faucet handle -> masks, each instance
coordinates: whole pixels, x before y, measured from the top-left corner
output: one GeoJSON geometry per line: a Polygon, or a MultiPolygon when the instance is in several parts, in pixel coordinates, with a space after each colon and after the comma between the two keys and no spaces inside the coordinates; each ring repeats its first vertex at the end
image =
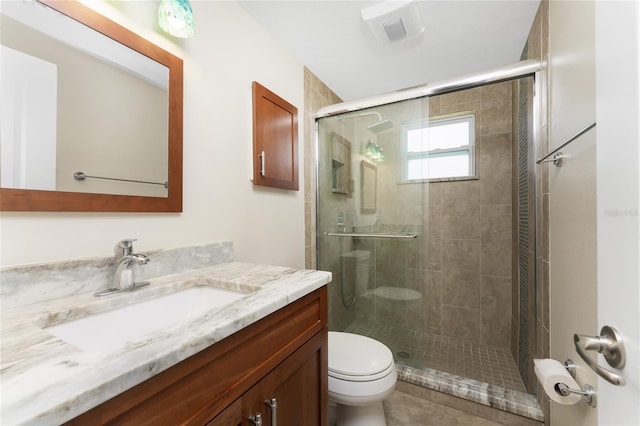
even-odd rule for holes
{"type": "Polygon", "coordinates": [[[116,257],[120,257],[133,254],[133,242],[138,240],[136,239],[125,239],[120,241],[116,244],[114,251],[115,251],[115,253],[116,257]]]}

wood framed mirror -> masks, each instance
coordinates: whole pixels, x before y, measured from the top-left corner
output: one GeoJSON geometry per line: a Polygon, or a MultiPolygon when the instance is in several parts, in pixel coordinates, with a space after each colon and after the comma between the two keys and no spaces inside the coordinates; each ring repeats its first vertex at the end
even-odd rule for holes
{"type": "MultiPolygon", "coordinates": [[[[52,101],[38,102],[43,90],[33,89],[39,106],[50,102],[54,118],[44,119],[41,113],[32,113],[33,119],[25,121],[9,96],[17,85],[14,81],[3,82],[2,97],[8,100],[2,107],[2,132],[0,194],[0,211],[144,212],[182,212],[183,63],[181,59],[76,1],[33,0],[29,2],[9,2],[1,8],[3,75],[10,75],[8,58],[18,57],[17,63],[36,63],[37,81],[46,80],[41,70],[51,70],[52,101]],[[18,122],[32,134],[32,129],[50,129],[40,140],[50,140],[45,148],[30,146],[19,133],[18,122]],[[142,80],[141,91],[161,92],[143,101],[123,80],[142,80]],[[60,63],[50,57],[54,48],[43,49],[43,44],[63,46],[60,63]],[[49,14],[54,16],[55,24],[32,24],[30,20],[49,14]],[[79,67],[86,62],[105,63],[105,71],[79,67]],[[32,45],[44,52],[40,55],[23,46],[33,37],[32,45]],[[39,179],[48,173],[49,179],[39,183],[27,176],[35,172],[39,179]],[[78,45],[89,39],[97,39],[97,48],[78,45]],[[82,84],[91,77],[99,83],[88,89],[82,84]],[[9,28],[27,29],[30,33],[10,33],[9,28]],[[37,161],[33,165],[23,166],[31,156],[37,161]],[[71,33],[73,27],[83,31],[82,35],[71,33]],[[20,141],[17,148],[6,141],[20,141]],[[78,145],[71,145],[70,140],[79,138],[78,145]],[[85,173],[86,179],[80,179],[77,172],[85,173]],[[73,95],[64,90],[72,86],[73,95]],[[112,98],[105,102],[103,94],[112,98]],[[138,127],[128,128],[129,122],[138,127]],[[124,75],[115,79],[117,73],[124,75]],[[18,10],[22,6],[26,12],[18,10]]],[[[23,74],[23,68],[16,68],[18,75],[23,74]]]]}

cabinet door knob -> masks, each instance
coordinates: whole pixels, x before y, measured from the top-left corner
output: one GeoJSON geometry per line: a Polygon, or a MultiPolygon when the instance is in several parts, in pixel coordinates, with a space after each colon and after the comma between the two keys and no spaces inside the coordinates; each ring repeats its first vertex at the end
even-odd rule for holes
{"type": "Polygon", "coordinates": [[[266,159],[265,158],[266,156],[265,151],[261,151],[260,157],[261,159],[261,167],[260,174],[264,177],[266,172],[265,167],[265,163],[266,159]]]}
{"type": "Polygon", "coordinates": [[[248,420],[249,419],[255,426],[262,426],[262,420],[261,413],[256,413],[255,416],[249,416],[248,420]]]}
{"type": "Polygon", "coordinates": [[[271,426],[276,426],[276,420],[277,414],[276,416],[277,410],[277,403],[276,398],[273,398],[269,400],[265,400],[265,404],[270,408],[271,416],[271,426]]]}

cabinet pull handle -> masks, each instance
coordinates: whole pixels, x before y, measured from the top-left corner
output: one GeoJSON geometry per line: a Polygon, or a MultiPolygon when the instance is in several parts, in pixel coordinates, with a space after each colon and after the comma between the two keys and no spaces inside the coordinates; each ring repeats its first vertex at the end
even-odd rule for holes
{"type": "Polygon", "coordinates": [[[265,151],[262,151],[260,155],[261,161],[261,168],[260,172],[261,176],[265,176],[265,158],[266,156],[265,151]]]}
{"type": "Polygon", "coordinates": [[[257,412],[255,416],[249,416],[248,419],[256,426],[262,426],[262,420],[261,413],[257,412]]]}
{"type": "Polygon", "coordinates": [[[276,398],[273,398],[269,400],[265,400],[265,404],[270,408],[271,416],[271,426],[276,426],[276,422],[277,404],[276,398]]]}

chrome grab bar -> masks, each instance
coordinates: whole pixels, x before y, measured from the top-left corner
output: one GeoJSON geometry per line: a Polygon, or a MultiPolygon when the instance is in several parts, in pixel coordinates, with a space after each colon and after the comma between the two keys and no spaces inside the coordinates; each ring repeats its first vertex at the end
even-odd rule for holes
{"type": "Polygon", "coordinates": [[[608,364],[613,367],[619,369],[623,368],[626,362],[625,352],[622,337],[615,328],[609,326],[605,326],[601,328],[600,336],[589,336],[574,334],[574,343],[577,352],[593,371],[609,382],[615,385],[625,385],[625,378],[616,373],[601,366],[588,355],[585,351],[596,351],[603,354],[608,364]]]}
{"type": "Polygon", "coordinates": [[[568,145],[590,130],[596,127],[596,123],[594,122],[573,136],[564,143],[541,158],[535,161],[537,165],[543,162],[553,161],[555,166],[560,167],[562,164],[562,154],[560,150],[568,145]],[[549,161],[549,157],[554,157],[549,161]]]}
{"type": "Polygon", "coordinates": [[[168,181],[162,182],[154,182],[138,180],[129,179],[115,178],[99,176],[93,176],[85,174],[84,172],[78,171],[73,174],[74,179],[78,181],[83,181],[88,178],[93,179],[109,180],[116,181],[137,183],[157,185],[163,186],[166,189],[168,189],[168,181]]]}
{"type": "Polygon", "coordinates": [[[413,233],[369,233],[347,232],[341,233],[325,232],[324,236],[328,236],[344,238],[377,238],[400,239],[413,239],[417,238],[417,234],[413,233]]]}

